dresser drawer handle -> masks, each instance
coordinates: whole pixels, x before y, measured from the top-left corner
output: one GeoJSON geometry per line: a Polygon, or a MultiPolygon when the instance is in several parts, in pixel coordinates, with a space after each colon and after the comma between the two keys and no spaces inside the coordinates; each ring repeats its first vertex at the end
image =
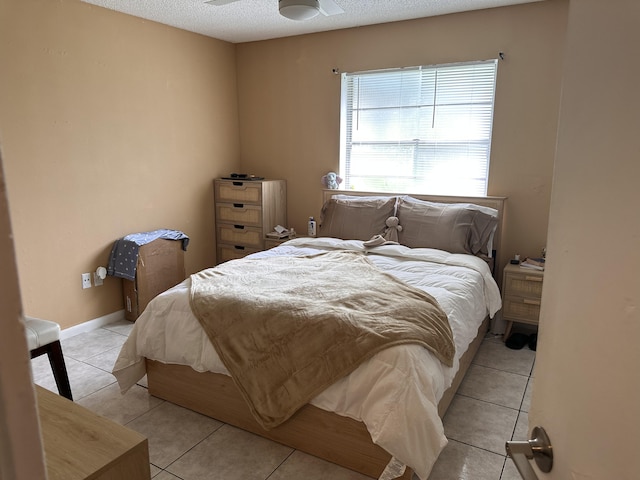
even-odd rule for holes
{"type": "Polygon", "coordinates": [[[245,226],[243,225],[234,225],[235,230],[236,229],[240,229],[244,230],[245,226]]]}
{"type": "Polygon", "coordinates": [[[244,208],[244,204],[240,203],[234,203],[233,206],[235,208],[244,208]]]}
{"type": "Polygon", "coordinates": [[[245,247],[243,246],[236,245],[233,247],[237,250],[245,250],[245,247]]]}
{"type": "Polygon", "coordinates": [[[539,300],[523,299],[523,303],[525,304],[532,305],[537,305],[537,306],[541,305],[541,302],[539,300]]]}
{"type": "Polygon", "coordinates": [[[540,277],[528,276],[525,276],[525,280],[528,281],[541,282],[544,280],[540,277]]]}

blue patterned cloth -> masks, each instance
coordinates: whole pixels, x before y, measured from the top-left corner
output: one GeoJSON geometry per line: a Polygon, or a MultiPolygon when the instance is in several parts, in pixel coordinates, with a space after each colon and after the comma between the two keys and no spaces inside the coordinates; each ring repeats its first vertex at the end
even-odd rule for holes
{"type": "Polygon", "coordinates": [[[189,237],[181,231],[165,229],[161,229],[153,231],[130,234],[116,241],[113,245],[109,260],[107,271],[108,275],[123,278],[130,280],[135,280],[137,261],[138,259],[139,247],[157,239],[178,240],[182,240],[182,249],[186,251],[189,241],[189,237]]]}

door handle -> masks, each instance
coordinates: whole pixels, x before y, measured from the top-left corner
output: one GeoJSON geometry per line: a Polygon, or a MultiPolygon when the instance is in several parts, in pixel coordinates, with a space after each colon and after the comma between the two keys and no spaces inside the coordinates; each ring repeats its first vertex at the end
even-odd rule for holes
{"type": "Polygon", "coordinates": [[[505,446],[507,454],[513,461],[523,480],[537,480],[538,478],[530,464],[529,460],[534,459],[538,467],[542,472],[547,473],[551,471],[553,464],[553,453],[551,443],[543,427],[535,426],[531,434],[531,439],[527,441],[510,441],[506,442],[505,446]]]}

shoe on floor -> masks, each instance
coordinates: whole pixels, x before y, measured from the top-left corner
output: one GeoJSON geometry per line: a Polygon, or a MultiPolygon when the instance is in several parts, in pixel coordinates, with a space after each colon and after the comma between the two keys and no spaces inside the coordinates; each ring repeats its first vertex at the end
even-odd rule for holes
{"type": "Polygon", "coordinates": [[[518,350],[523,348],[527,344],[529,340],[529,336],[521,333],[514,333],[506,340],[505,344],[508,348],[518,350]]]}
{"type": "Polygon", "coordinates": [[[537,343],[537,333],[535,334],[531,334],[529,337],[528,342],[528,346],[531,350],[536,351],[537,343]]]}

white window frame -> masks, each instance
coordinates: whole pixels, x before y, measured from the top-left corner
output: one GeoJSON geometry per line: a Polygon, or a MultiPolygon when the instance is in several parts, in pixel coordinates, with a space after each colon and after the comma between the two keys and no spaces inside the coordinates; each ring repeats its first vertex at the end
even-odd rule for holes
{"type": "Polygon", "coordinates": [[[497,71],[497,60],[482,61],[346,73],[342,73],[340,139],[340,173],[345,182],[342,188],[376,192],[419,193],[439,195],[485,196],[487,192],[497,71]]]}

